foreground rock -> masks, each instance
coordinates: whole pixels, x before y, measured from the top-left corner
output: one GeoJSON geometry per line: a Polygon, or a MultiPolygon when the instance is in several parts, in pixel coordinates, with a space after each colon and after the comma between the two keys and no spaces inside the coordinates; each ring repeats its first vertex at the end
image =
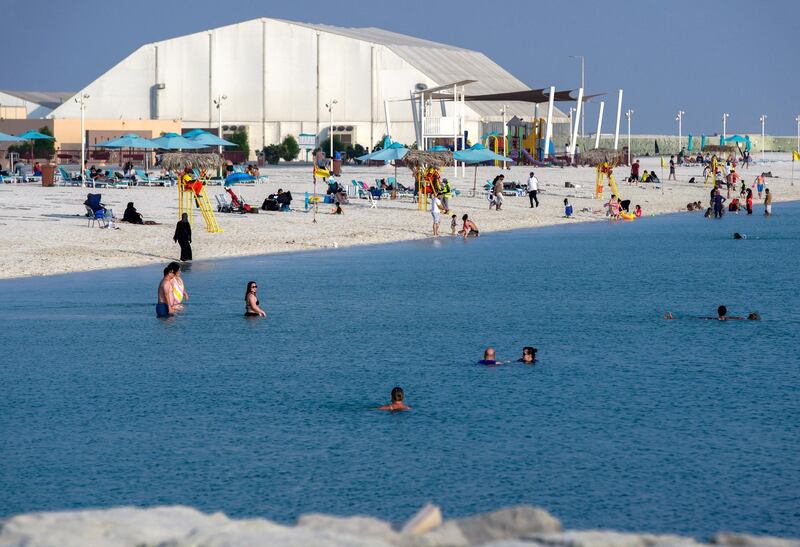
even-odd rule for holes
{"type": "MultiPolygon", "coordinates": [[[[262,545],[281,547],[472,547],[686,547],[704,545],[691,538],[669,535],[622,533],[610,531],[561,531],[560,521],[542,509],[526,506],[509,508],[465,518],[442,521],[440,508],[426,505],[400,532],[386,522],[368,516],[340,517],[315,514],[302,516],[295,526],[285,526],[263,519],[231,519],[222,513],[206,514],[189,507],[171,506],[146,509],[130,507],[95,510],[24,514],[0,521],[0,547],[229,547],[262,545]]],[[[711,544],[732,547],[800,547],[800,541],[721,532],[711,540],[711,544]]]]}

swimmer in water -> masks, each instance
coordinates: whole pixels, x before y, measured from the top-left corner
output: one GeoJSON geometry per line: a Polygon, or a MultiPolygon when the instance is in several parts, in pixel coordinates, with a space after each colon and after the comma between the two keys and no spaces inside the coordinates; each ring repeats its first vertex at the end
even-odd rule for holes
{"type": "Polygon", "coordinates": [[[713,320],[725,321],[732,320],[743,320],[743,317],[735,316],[727,316],[727,309],[725,305],[720,305],[717,311],[719,316],[715,317],[702,317],[702,319],[713,320]]]}
{"type": "Polygon", "coordinates": [[[670,312],[668,311],[664,314],[663,319],[668,320],[674,320],[675,318],[675,316],[670,312]]]}
{"type": "Polygon", "coordinates": [[[537,350],[536,348],[529,346],[524,346],[522,356],[518,361],[519,362],[527,364],[532,364],[535,362],[537,350]]]}
{"type": "Polygon", "coordinates": [[[747,239],[747,238],[746,234],[741,234],[737,232],[735,234],[734,232],[733,238],[736,240],[747,239]]]}
{"type": "Polygon", "coordinates": [[[245,317],[265,317],[266,315],[265,311],[260,306],[260,302],[257,296],[257,284],[254,280],[247,283],[245,298],[245,317]]]}
{"type": "Polygon", "coordinates": [[[498,365],[505,364],[508,362],[500,361],[496,360],[496,353],[494,347],[489,347],[485,350],[483,359],[478,362],[478,364],[487,365],[498,365]]]}
{"type": "Polygon", "coordinates": [[[411,407],[407,406],[404,402],[404,390],[400,387],[394,387],[391,392],[391,397],[392,403],[378,407],[378,410],[393,411],[400,411],[411,410],[411,407]]]}
{"type": "Polygon", "coordinates": [[[747,317],[747,320],[756,321],[761,319],[760,315],[756,312],[750,312],[747,317]]]}

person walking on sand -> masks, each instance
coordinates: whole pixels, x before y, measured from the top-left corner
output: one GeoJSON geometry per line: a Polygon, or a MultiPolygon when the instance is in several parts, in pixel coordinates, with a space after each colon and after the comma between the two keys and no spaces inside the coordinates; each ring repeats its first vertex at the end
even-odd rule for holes
{"type": "Polygon", "coordinates": [[[174,271],[168,266],[163,269],[163,277],[159,284],[157,292],[156,317],[161,318],[165,318],[173,316],[177,310],[177,305],[174,298],[173,289],[173,281],[175,277],[174,271]]]}
{"type": "Polygon", "coordinates": [[[529,178],[527,184],[527,191],[530,203],[530,207],[534,209],[534,201],[537,208],[539,205],[537,194],[538,194],[538,179],[535,177],[534,172],[530,172],[529,178]]]}
{"type": "Polygon", "coordinates": [[[183,213],[180,221],[177,222],[173,240],[179,244],[181,250],[180,261],[191,261],[192,257],[191,240],[192,242],[191,226],[188,220],[188,213],[183,213]]]}
{"type": "Polygon", "coordinates": [[[772,195],[769,188],[765,188],[765,194],[764,203],[765,209],[764,213],[766,217],[771,215],[772,201],[772,195]]]}
{"type": "Polygon", "coordinates": [[[441,210],[442,204],[440,199],[435,195],[431,195],[431,207],[430,211],[433,219],[433,234],[434,238],[439,236],[439,229],[441,221],[441,210]]]}
{"type": "Polygon", "coordinates": [[[496,207],[496,211],[500,211],[502,207],[503,202],[504,180],[504,175],[501,174],[496,177],[493,182],[492,192],[494,196],[495,200],[496,207]]]}
{"type": "Polygon", "coordinates": [[[668,181],[673,180],[677,181],[675,173],[675,159],[674,155],[670,155],[669,166],[669,172],[668,181]]]}
{"type": "Polygon", "coordinates": [[[257,284],[254,280],[247,283],[245,298],[245,317],[265,317],[266,315],[265,311],[260,306],[260,302],[257,296],[257,284]]]}
{"type": "Polygon", "coordinates": [[[391,403],[378,407],[378,410],[391,411],[404,411],[411,410],[411,407],[404,403],[404,390],[400,387],[394,387],[391,392],[391,403]]]}

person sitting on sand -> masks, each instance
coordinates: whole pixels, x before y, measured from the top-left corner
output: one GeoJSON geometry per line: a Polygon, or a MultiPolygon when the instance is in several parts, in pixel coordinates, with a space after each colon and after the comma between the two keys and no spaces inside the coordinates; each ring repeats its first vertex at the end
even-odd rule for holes
{"type": "Polygon", "coordinates": [[[245,317],[265,317],[266,315],[265,311],[260,306],[260,302],[257,296],[257,284],[254,280],[247,283],[245,298],[245,317]]]}
{"type": "Polygon", "coordinates": [[[660,178],[656,175],[655,171],[651,170],[648,179],[651,183],[660,183],[660,178]]]}
{"type": "Polygon", "coordinates": [[[565,198],[564,201],[565,213],[565,217],[570,219],[573,215],[573,207],[569,202],[568,198],[565,198]]]}
{"type": "Polygon", "coordinates": [[[378,410],[393,411],[404,411],[411,410],[411,407],[404,403],[404,390],[400,387],[394,387],[391,392],[391,403],[378,407],[378,410]]]}
{"type": "Polygon", "coordinates": [[[133,202],[128,202],[127,207],[124,212],[122,221],[133,224],[144,224],[144,222],[141,214],[137,212],[133,202]]]}
{"type": "Polygon", "coordinates": [[[479,231],[476,225],[473,221],[469,219],[467,213],[462,216],[463,225],[462,229],[458,233],[465,238],[470,237],[479,237],[479,231]]]}
{"type": "Polygon", "coordinates": [[[643,211],[640,205],[638,203],[635,207],[634,215],[638,218],[642,217],[643,213],[643,211]]]}
{"type": "Polygon", "coordinates": [[[528,364],[532,364],[535,362],[537,350],[536,348],[529,346],[525,346],[523,349],[522,357],[517,361],[528,364]]]}
{"type": "Polygon", "coordinates": [[[728,207],[728,211],[738,213],[740,208],[739,198],[733,198],[729,204],[728,207]]]}

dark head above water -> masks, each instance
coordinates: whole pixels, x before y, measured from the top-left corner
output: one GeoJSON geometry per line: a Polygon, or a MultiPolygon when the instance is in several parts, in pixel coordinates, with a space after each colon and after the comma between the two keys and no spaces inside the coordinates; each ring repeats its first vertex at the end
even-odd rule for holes
{"type": "Polygon", "coordinates": [[[724,318],[727,314],[727,310],[726,306],[722,305],[720,305],[717,310],[719,319],[720,318],[724,318]]]}

